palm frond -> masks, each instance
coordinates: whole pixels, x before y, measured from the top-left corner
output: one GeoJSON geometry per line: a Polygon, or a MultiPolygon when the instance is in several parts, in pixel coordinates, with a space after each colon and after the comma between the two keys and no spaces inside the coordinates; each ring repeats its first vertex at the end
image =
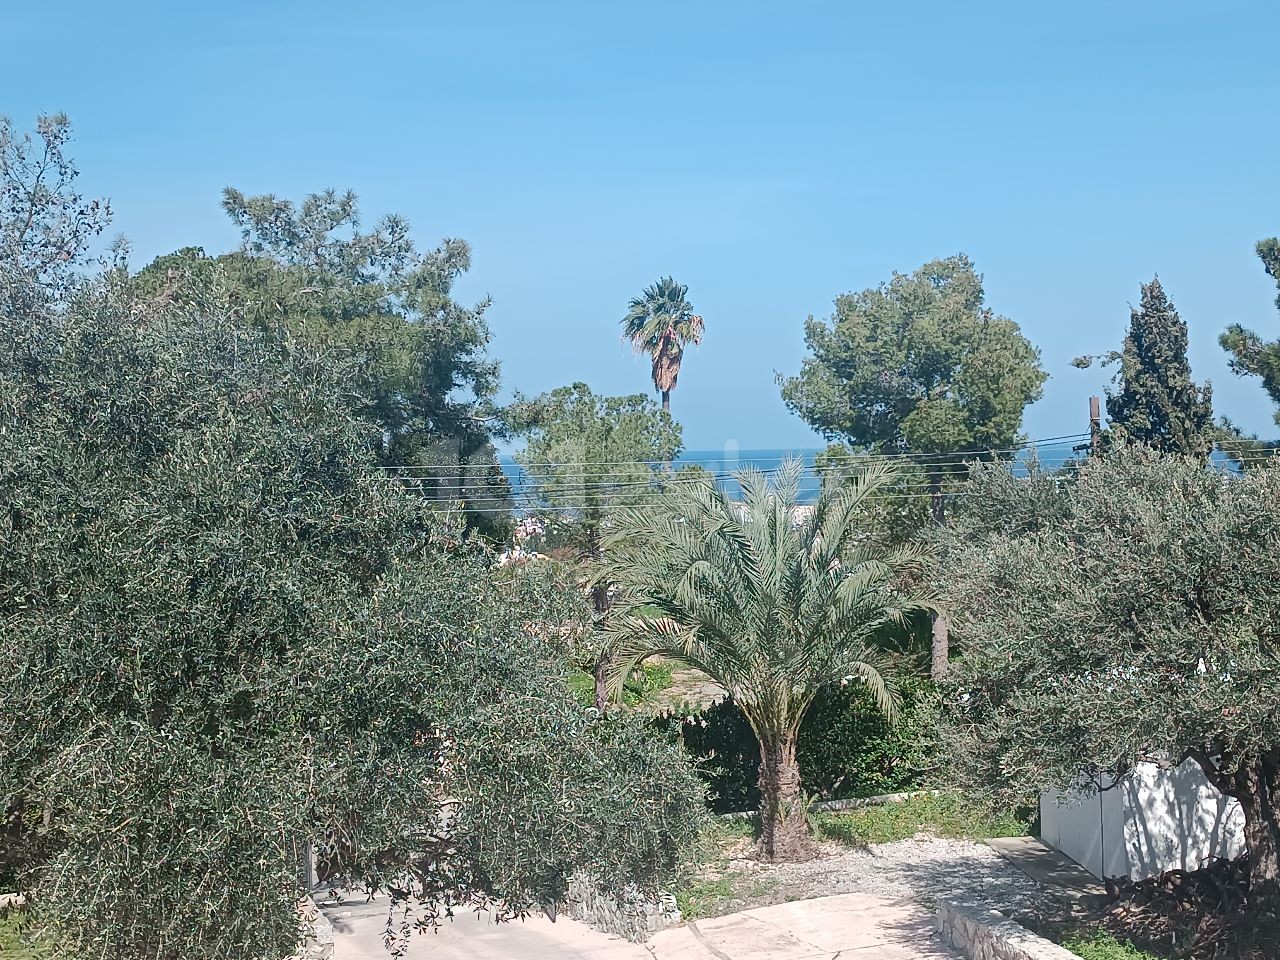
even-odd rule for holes
{"type": "Polygon", "coordinates": [[[904,589],[905,576],[926,560],[923,546],[882,548],[866,528],[866,501],[894,478],[891,469],[870,465],[839,489],[821,493],[806,519],[798,509],[803,468],[798,462],[787,462],[771,478],[752,468],[735,474],[743,499],[735,501],[712,482],[674,485],[648,506],[619,512],[605,536],[605,559],[600,566],[600,579],[616,585],[621,595],[606,631],[620,671],[628,671],[645,657],[660,654],[702,671],[732,694],[757,729],[793,729],[822,685],[849,677],[865,684],[883,710],[894,710],[894,692],[878,665],[872,646],[886,625],[905,622],[913,612],[935,608],[936,600],[921,589],[904,589]]]}

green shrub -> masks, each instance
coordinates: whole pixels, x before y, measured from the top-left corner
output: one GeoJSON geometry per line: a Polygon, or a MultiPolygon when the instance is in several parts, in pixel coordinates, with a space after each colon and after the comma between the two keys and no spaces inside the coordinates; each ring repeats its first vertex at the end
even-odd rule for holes
{"type": "MultiPolygon", "coordinates": [[[[930,761],[932,736],[932,686],[926,681],[913,678],[900,684],[904,700],[897,722],[889,722],[876,707],[869,693],[859,685],[825,688],[813,704],[801,728],[798,751],[803,790],[819,799],[846,799],[914,789],[921,784],[930,761]]],[[[727,700],[695,713],[665,716],[654,721],[660,729],[680,739],[709,786],[711,810],[718,813],[758,809],[759,748],[751,728],[733,702],[727,700]]]]}
{"type": "MultiPolygon", "coordinates": [[[[644,702],[652,695],[670,687],[673,681],[673,672],[671,666],[665,663],[645,663],[641,669],[628,678],[623,690],[623,702],[629,706],[635,706],[644,702]]],[[[595,681],[592,674],[580,668],[575,668],[568,673],[567,682],[576,700],[584,707],[595,707],[595,681]]]]}

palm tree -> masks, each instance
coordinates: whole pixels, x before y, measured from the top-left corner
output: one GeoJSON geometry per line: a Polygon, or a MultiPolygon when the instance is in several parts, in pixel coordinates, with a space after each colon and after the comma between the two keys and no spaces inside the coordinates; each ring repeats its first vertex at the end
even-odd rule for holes
{"type": "Polygon", "coordinates": [[[867,466],[840,488],[825,490],[810,508],[797,504],[802,465],[793,459],[784,464],[772,485],[761,471],[751,469],[735,474],[744,499],[735,502],[708,477],[674,485],[654,504],[620,512],[608,530],[599,577],[619,586],[619,600],[608,632],[615,665],[611,679],[615,691],[648,656],[663,655],[701,671],[723,686],[749,721],[760,746],[761,833],[759,854],[770,861],[807,857],[812,847],[802,798],[796,752],[800,726],[818,691],[829,683],[864,682],[886,714],[894,714],[895,695],[878,666],[875,644],[882,630],[915,612],[935,608],[932,598],[904,585],[926,556],[917,544],[883,548],[870,534],[866,520],[870,500],[894,478],[892,470],[882,465],[867,466]]]}
{"type": "Polygon", "coordinates": [[[621,322],[624,330],[624,339],[629,340],[637,353],[649,354],[652,359],[652,377],[655,387],[661,395],[663,410],[670,413],[670,393],[676,386],[685,346],[700,344],[704,328],[702,316],[696,315],[687,299],[688,287],[667,276],[646,288],[641,296],[631,299],[627,313],[621,322]]]}

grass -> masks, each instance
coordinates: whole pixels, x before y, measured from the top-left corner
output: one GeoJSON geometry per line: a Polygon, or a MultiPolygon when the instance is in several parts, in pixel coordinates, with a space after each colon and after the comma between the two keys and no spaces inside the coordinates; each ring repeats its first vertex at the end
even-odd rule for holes
{"type": "Polygon", "coordinates": [[[980,840],[994,837],[1026,835],[1030,830],[1030,812],[993,811],[986,805],[954,793],[921,794],[905,801],[847,811],[815,813],[814,818],[815,831],[820,838],[854,846],[891,842],[910,838],[920,833],[929,833],[942,838],[980,840]]]}
{"type": "Polygon", "coordinates": [[[712,820],[703,832],[693,856],[682,868],[673,892],[679,908],[686,921],[718,915],[740,909],[742,904],[767,896],[777,884],[769,878],[731,869],[730,856],[735,849],[739,851],[755,840],[755,826],[749,820],[712,820]]]}
{"type": "Polygon", "coordinates": [[[1085,960],[1160,960],[1154,955],[1140,950],[1128,943],[1120,941],[1107,931],[1101,930],[1093,930],[1086,933],[1079,932],[1065,938],[1062,942],[1063,947],[1085,960]]]}
{"type": "Polygon", "coordinates": [[[53,954],[49,948],[33,938],[31,933],[29,916],[25,910],[12,908],[0,908],[0,956],[7,960],[52,960],[53,954]]]}
{"type": "MultiPolygon", "coordinates": [[[[667,663],[645,663],[640,670],[632,674],[625,685],[623,692],[623,701],[625,705],[634,707],[658,692],[672,686],[673,672],[671,665],[667,663]]],[[[575,669],[568,674],[568,684],[575,698],[584,706],[594,706],[594,678],[588,671],[575,669]]]]}

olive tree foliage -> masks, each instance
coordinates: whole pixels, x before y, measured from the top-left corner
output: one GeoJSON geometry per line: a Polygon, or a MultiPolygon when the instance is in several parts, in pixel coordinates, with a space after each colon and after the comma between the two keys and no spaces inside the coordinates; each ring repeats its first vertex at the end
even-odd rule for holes
{"type": "Polygon", "coordinates": [[[490,334],[485,317],[488,299],[470,307],[455,300],[452,287],[471,266],[471,248],[462,239],[447,239],[429,251],[417,250],[405,219],[389,215],[365,230],[354,193],[326,191],[296,203],[270,195],[249,196],[228,187],[222,206],[242,234],[240,249],[212,258],[196,247],[158,258],[137,279],[145,292],[171,298],[182,295],[191,283],[221,282],[232,302],[233,315],[251,328],[287,337],[355,361],[361,382],[362,414],[379,428],[374,442],[379,464],[430,499],[466,504],[469,524],[498,536],[510,498],[491,443],[492,402],[498,386],[499,366],[487,353],[490,334]]]}
{"type": "Polygon", "coordinates": [[[1142,760],[1174,765],[1192,757],[1218,789],[1240,802],[1245,818],[1254,899],[1274,909],[1280,901],[1280,534],[1280,469],[1268,465],[1238,476],[1214,472],[1201,458],[1164,455],[1146,448],[1120,447],[1106,457],[1087,461],[1069,478],[1036,472],[1020,480],[998,464],[975,467],[962,508],[940,536],[946,560],[946,596],[966,649],[952,676],[943,748],[963,780],[992,789],[1028,792],[1076,784],[1084,774],[1122,777],[1142,760]]]}
{"type": "Polygon", "coordinates": [[[797,509],[801,464],[790,460],[771,482],[760,471],[744,470],[735,475],[744,499],[735,502],[709,478],[675,485],[653,503],[623,510],[606,534],[599,578],[618,585],[620,597],[607,631],[616,662],[615,679],[619,683],[648,657],[661,654],[705,673],[724,688],[750,724],[760,750],[761,855],[768,860],[802,859],[812,852],[797,759],[798,734],[811,705],[822,690],[841,681],[865,683],[881,709],[892,714],[895,701],[890,681],[879,670],[878,636],[933,605],[927,593],[909,585],[925,557],[917,543],[884,548],[862,536],[863,508],[892,477],[884,465],[870,466],[846,486],[823,491],[809,512],[797,509]]]}
{"type": "Polygon", "coordinates": [[[512,914],[561,897],[569,875],[583,869],[608,889],[653,888],[697,826],[701,790],[676,752],[625,720],[594,721],[578,709],[562,682],[564,665],[543,613],[558,606],[545,579],[493,568],[491,558],[422,498],[377,478],[377,426],[358,414],[366,381],[352,363],[303,342],[245,328],[235,287],[207,279],[174,293],[146,294],[118,272],[78,292],[63,311],[0,312],[0,684],[0,803],[25,836],[19,880],[67,955],[145,960],[286,957],[297,946],[298,851],[321,843],[321,868],[332,880],[388,890],[401,902],[422,901],[410,918],[429,923],[460,903],[512,914]]]}

